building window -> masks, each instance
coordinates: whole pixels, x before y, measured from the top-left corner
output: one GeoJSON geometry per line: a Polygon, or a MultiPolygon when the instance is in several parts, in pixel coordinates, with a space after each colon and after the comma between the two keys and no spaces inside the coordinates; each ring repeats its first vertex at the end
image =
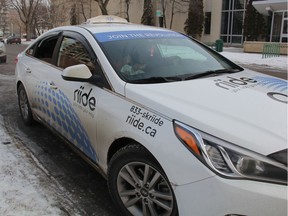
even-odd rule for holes
{"type": "Polygon", "coordinates": [[[210,34],[211,28],[211,12],[205,12],[205,21],[204,30],[204,34],[210,34]]]}
{"type": "Polygon", "coordinates": [[[221,27],[221,34],[223,35],[228,33],[229,31],[229,26],[231,14],[230,12],[222,12],[221,27]]]}
{"type": "Polygon", "coordinates": [[[287,28],[288,23],[288,19],[286,18],[284,18],[283,21],[283,25],[282,30],[283,28],[281,36],[281,42],[287,43],[288,35],[288,26],[287,28]]]}
{"type": "Polygon", "coordinates": [[[282,28],[281,38],[281,42],[286,43],[288,42],[288,19],[287,14],[288,12],[283,12],[283,15],[282,28]]]}
{"type": "Polygon", "coordinates": [[[243,15],[243,11],[235,11],[233,14],[233,23],[232,34],[235,35],[242,35],[243,21],[244,20],[243,15]]]}
{"type": "Polygon", "coordinates": [[[245,8],[246,0],[223,0],[222,3],[222,12],[221,29],[221,33],[220,38],[222,38],[225,43],[232,44],[232,43],[241,44],[243,43],[243,25],[245,8]]]}
{"type": "Polygon", "coordinates": [[[281,12],[275,12],[274,15],[274,19],[272,33],[272,42],[279,42],[281,37],[281,33],[282,17],[283,13],[281,12]]]}
{"type": "Polygon", "coordinates": [[[234,8],[235,10],[244,9],[245,6],[244,5],[245,1],[244,3],[244,0],[235,0],[234,3],[234,8]]]}
{"type": "Polygon", "coordinates": [[[223,0],[222,3],[222,10],[229,10],[230,6],[229,7],[230,3],[230,0],[223,0]]]}

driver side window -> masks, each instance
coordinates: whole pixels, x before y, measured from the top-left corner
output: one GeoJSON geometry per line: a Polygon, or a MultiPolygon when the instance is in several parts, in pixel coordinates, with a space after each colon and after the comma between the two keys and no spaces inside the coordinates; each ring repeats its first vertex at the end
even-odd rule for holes
{"type": "Polygon", "coordinates": [[[93,63],[90,57],[88,52],[84,46],[81,42],[75,39],[67,37],[64,37],[61,43],[61,44],[57,61],[57,66],[63,69],[67,67],[79,64],[85,64],[90,70],[92,74],[95,68],[93,63]]]}

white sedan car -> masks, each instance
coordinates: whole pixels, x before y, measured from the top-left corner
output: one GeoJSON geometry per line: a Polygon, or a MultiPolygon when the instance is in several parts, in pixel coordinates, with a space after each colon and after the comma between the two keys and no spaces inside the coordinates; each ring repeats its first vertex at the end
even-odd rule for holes
{"type": "Polygon", "coordinates": [[[78,26],[59,27],[49,31],[40,37],[23,52],[19,54],[16,69],[16,83],[21,116],[26,124],[30,125],[36,120],[44,124],[64,139],[107,179],[109,191],[115,204],[124,215],[156,215],[207,216],[250,215],[287,216],[287,81],[244,69],[228,60],[213,50],[185,35],[170,30],[128,23],[124,20],[113,16],[92,18],[85,24],[78,26]]]}

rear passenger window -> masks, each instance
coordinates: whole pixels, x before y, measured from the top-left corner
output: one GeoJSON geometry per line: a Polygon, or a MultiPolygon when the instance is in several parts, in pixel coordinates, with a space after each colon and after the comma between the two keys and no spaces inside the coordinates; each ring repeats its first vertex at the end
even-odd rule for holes
{"type": "Polygon", "coordinates": [[[46,39],[44,39],[38,43],[37,48],[35,51],[35,53],[34,57],[35,57],[43,61],[50,63],[52,63],[52,58],[54,50],[55,47],[58,39],[58,37],[50,37],[46,39]]]}
{"type": "Polygon", "coordinates": [[[84,46],[81,42],[75,39],[67,37],[64,37],[61,43],[61,44],[57,61],[57,66],[64,69],[67,67],[79,64],[85,64],[90,70],[92,74],[95,68],[93,63],[90,57],[88,52],[84,46]]]}

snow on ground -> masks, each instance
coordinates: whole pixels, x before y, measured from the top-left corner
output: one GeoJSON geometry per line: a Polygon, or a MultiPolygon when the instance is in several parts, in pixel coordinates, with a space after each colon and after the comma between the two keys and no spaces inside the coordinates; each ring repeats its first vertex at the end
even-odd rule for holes
{"type": "MultiPolygon", "coordinates": [[[[39,166],[36,159],[23,150],[21,144],[17,143],[13,138],[8,135],[5,129],[2,116],[0,114],[0,198],[0,216],[20,216],[59,215],[64,215],[63,210],[63,200],[59,200],[54,184],[51,180],[39,166]]],[[[221,52],[222,55],[239,64],[250,65],[252,64],[266,66],[264,67],[278,68],[282,70],[287,70],[287,56],[283,56],[263,59],[261,54],[253,54],[233,51],[228,48],[224,48],[224,52],[221,52]]],[[[24,42],[24,44],[29,44],[29,42],[24,42]]]]}
{"type": "Polygon", "coordinates": [[[262,66],[267,68],[271,68],[285,70],[287,71],[288,59],[286,55],[282,55],[278,57],[276,57],[262,58],[262,54],[252,53],[245,53],[240,50],[242,49],[236,49],[239,50],[235,52],[235,48],[224,48],[224,51],[219,54],[221,54],[227,58],[238,64],[249,65],[257,65],[262,66]]]}
{"type": "Polygon", "coordinates": [[[41,215],[50,216],[63,216],[68,214],[63,211],[64,207],[63,200],[59,197],[58,188],[55,184],[46,174],[41,168],[40,164],[36,165],[37,161],[23,146],[17,143],[17,141],[10,137],[5,130],[2,116],[0,114],[0,194],[0,216],[37,216],[41,215]]]}

